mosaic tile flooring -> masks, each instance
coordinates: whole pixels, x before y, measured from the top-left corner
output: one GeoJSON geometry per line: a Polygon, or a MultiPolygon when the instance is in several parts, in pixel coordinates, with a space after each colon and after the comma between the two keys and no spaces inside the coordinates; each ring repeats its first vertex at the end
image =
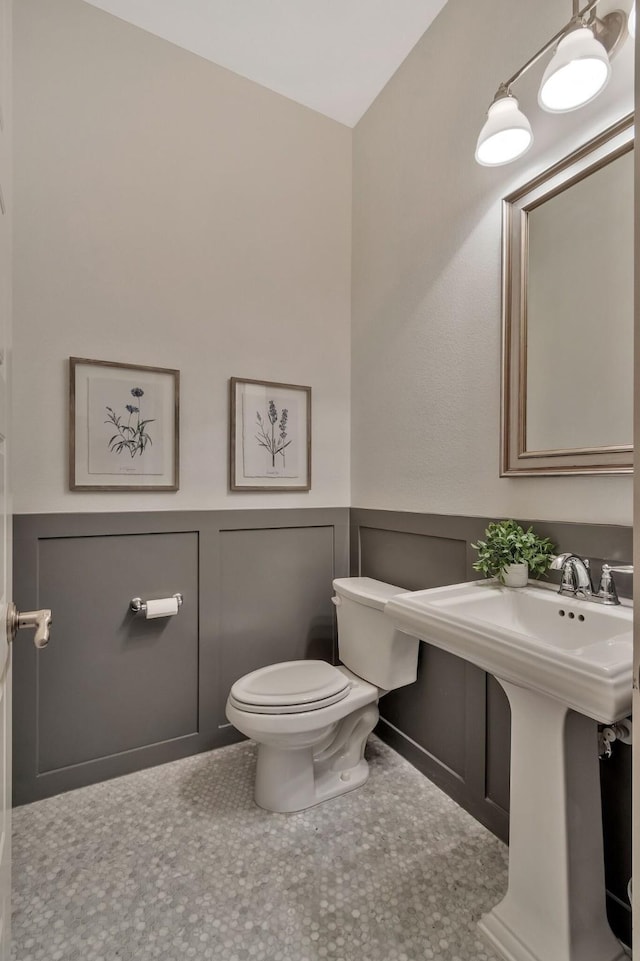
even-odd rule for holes
{"type": "Polygon", "coordinates": [[[25,806],[14,811],[14,883],[13,960],[18,961],[174,961],[191,958],[224,961],[492,961],[495,956],[477,935],[476,920],[500,899],[506,889],[507,848],[381,741],[371,738],[368,751],[372,774],[365,787],[300,814],[274,815],[256,808],[251,798],[256,749],[246,742],[25,806]]]}

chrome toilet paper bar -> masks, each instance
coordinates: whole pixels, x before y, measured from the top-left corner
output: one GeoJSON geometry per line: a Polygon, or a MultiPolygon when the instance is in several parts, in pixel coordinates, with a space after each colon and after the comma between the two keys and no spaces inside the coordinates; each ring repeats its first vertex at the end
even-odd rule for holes
{"type": "Polygon", "coordinates": [[[157,599],[151,602],[151,607],[160,607],[161,611],[151,613],[149,602],[138,597],[133,598],[130,602],[130,611],[134,614],[140,614],[146,617],[171,616],[178,611],[183,602],[183,594],[179,592],[168,598],[157,599]]]}

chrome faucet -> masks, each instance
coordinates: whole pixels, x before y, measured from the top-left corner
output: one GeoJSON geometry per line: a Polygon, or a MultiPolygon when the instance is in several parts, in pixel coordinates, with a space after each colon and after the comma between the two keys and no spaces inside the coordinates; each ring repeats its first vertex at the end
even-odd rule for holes
{"type": "Polygon", "coordinates": [[[561,570],[562,578],[559,593],[576,597],[589,598],[593,597],[593,587],[591,578],[589,560],[581,558],[569,552],[555,556],[550,565],[551,570],[561,570]]]}
{"type": "Polygon", "coordinates": [[[613,573],[633,574],[633,565],[622,565],[614,566],[604,563],[602,567],[601,578],[598,591],[594,593],[591,577],[589,560],[581,558],[571,553],[564,553],[554,557],[549,569],[562,571],[562,580],[558,593],[610,606],[620,604],[615,584],[613,578],[613,573]]]}

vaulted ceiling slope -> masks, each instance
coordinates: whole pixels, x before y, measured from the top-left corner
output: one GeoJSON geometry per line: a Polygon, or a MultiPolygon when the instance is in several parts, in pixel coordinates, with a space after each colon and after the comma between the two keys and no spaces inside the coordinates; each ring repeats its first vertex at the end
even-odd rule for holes
{"type": "Polygon", "coordinates": [[[178,0],[85,0],[90,4],[353,128],[445,4],[447,0],[178,0]]]}

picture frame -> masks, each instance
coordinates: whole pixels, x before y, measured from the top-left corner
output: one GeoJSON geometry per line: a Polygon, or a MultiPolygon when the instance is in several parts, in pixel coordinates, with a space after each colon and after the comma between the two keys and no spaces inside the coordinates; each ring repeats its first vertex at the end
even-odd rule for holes
{"type": "Polygon", "coordinates": [[[311,387],[243,378],[231,377],[230,381],[229,466],[229,485],[231,491],[310,491],[311,484],[311,387]]]}
{"type": "Polygon", "coordinates": [[[180,375],[179,370],[75,357],[69,359],[69,486],[71,491],[157,491],[177,491],[179,487],[179,397],[180,375]]]}

